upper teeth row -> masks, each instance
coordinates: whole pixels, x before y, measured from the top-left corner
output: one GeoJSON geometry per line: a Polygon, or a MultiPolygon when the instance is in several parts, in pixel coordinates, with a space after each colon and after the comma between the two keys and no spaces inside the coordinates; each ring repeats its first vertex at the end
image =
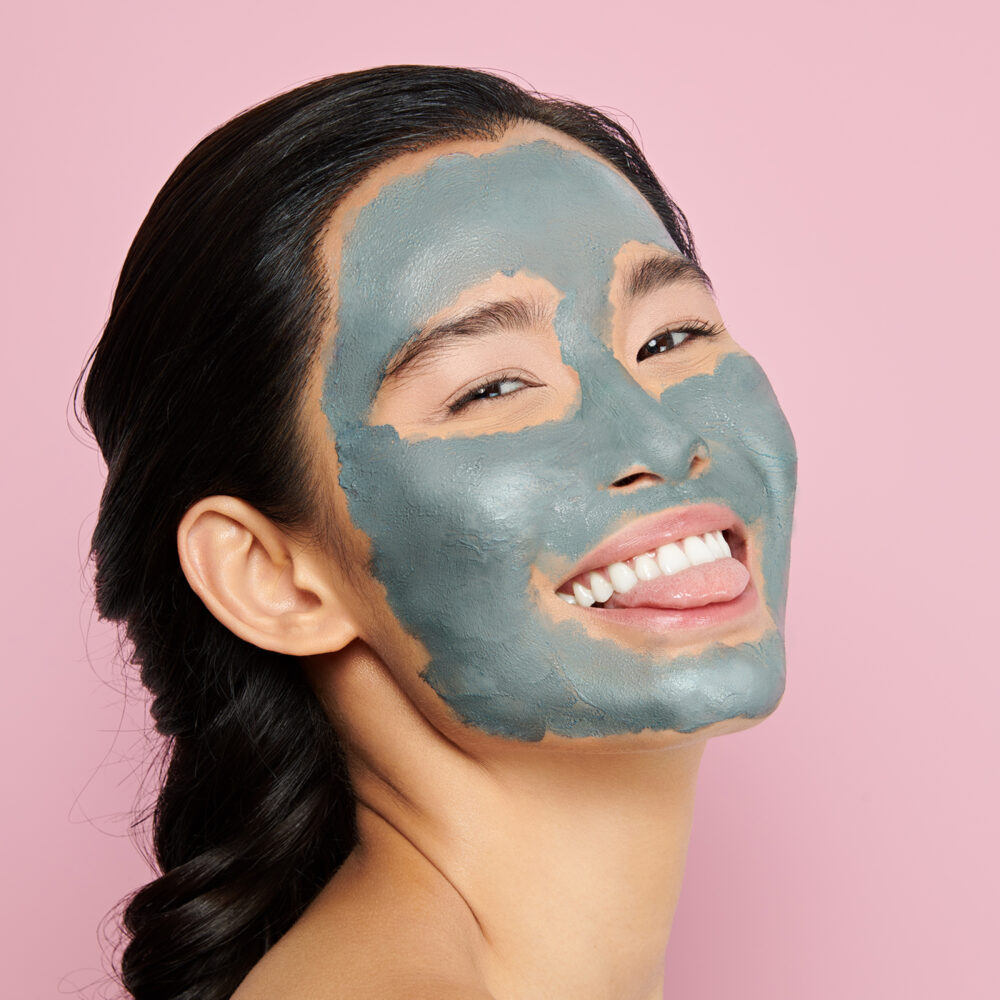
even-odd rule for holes
{"type": "Polygon", "coordinates": [[[731,550],[720,530],[699,535],[689,536],[679,541],[660,546],[655,552],[642,554],[626,562],[615,562],[602,569],[590,572],[587,580],[588,586],[576,580],[572,585],[572,594],[557,591],[559,597],[568,603],[588,607],[598,602],[607,601],[614,593],[625,594],[641,580],[645,581],[664,575],[672,575],[693,566],[732,556],[731,550]]]}

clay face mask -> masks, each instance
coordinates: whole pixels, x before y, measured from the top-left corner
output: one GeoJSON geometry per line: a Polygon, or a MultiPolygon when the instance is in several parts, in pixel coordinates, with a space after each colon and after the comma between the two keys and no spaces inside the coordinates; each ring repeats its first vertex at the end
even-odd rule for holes
{"type": "Polygon", "coordinates": [[[783,620],[795,468],[794,443],[761,367],[739,350],[724,354],[708,373],[693,374],[651,395],[613,354],[611,292],[617,254],[629,243],[679,253],[655,212],[621,175],[598,160],[542,140],[475,155],[444,154],[420,172],[389,182],[360,212],[344,239],[337,289],[337,331],[321,403],[334,435],[351,519],[371,540],[371,569],[399,622],[428,652],[422,677],[465,724],[488,733],[534,741],[549,733],[583,738],[652,729],[690,731],[726,719],[766,715],[777,704],[784,687],[783,620]],[[563,415],[509,431],[404,439],[392,425],[372,425],[371,410],[387,365],[424,326],[468,289],[501,274],[545,279],[558,293],[553,322],[562,361],[578,380],[578,396],[563,415]],[[721,504],[735,513],[752,537],[757,591],[769,625],[745,641],[723,635],[719,640],[669,648],[641,630],[604,629],[594,610],[563,603],[553,593],[569,569],[607,537],[637,519],[670,509],[703,504],[721,504]],[[648,470],[656,480],[640,489],[610,488],[631,467],[648,470]],[[709,455],[701,475],[689,475],[693,453],[709,455]]]}

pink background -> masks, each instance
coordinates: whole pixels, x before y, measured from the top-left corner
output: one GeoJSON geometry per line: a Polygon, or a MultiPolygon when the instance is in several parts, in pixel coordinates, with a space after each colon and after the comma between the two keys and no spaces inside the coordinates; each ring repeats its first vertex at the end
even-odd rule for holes
{"type": "Polygon", "coordinates": [[[392,62],[439,62],[510,71],[539,89],[626,112],[637,122],[649,158],[690,218],[732,330],[767,368],[796,432],[802,461],[789,616],[789,687],[783,706],[764,726],[715,742],[706,753],[687,878],[668,958],[668,996],[697,1000],[724,998],[995,997],[998,880],[997,677],[992,542],[996,452],[997,275],[995,18],[986,1],[591,4],[427,2],[399,5],[318,2],[114,3],[21,3],[5,17],[2,275],[8,292],[3,340],[4,508],[2,759],[5,808],[3,994],[25,1000],[102,989],[98,924],[117,899],[146,879],[147,869],[125,834],[142,761],[142,703],[124,712],[113,632],[94,619],[83,562],[103,478],[98,454],[76,429],[68,404],[73,380],[99,334],[125,251],[154,194],[175,164],[201,136],[247,105],[320,75],[392,62]]]}

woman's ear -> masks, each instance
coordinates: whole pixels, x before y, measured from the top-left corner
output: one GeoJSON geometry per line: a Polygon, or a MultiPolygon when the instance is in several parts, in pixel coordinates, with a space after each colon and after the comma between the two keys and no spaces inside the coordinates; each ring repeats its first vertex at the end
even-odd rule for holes
{"type": "Polygon", "coordinates": [[[248,503],[230,496],[211,496],[198,501],[185,514],[178,527],[177,540],[180,563],[188,583],[210,611],[231,632],[258,647],[292,655],[303,656],[340,650],[359,635],[347,601],[345,586],[330,558],[314,547],[304,548],[248,503]]]}

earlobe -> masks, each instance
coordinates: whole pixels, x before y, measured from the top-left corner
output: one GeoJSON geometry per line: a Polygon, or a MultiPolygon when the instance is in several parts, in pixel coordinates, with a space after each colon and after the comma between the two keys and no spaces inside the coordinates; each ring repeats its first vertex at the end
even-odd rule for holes
{"type": "Polygon", "coordinates": [[[256,646],[292,655],[304,656],[340,650],[359,635],[329,558],[292,540],[286,533],[249,504],[230,495],[204,498],[187,511],[177,529],[178,559],[189,584],[215,618],[235,634],[256,646]]]}

